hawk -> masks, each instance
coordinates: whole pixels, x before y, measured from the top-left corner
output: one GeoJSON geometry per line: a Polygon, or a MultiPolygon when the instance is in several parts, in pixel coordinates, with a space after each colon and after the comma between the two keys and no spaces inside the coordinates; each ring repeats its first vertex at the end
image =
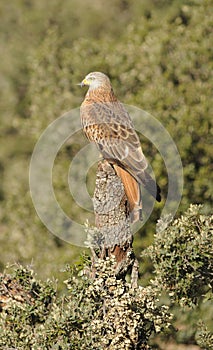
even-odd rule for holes
{"type": "Polygon", "coordinates": [[[88,74],[85,78],[79,85],[90,87],[80,108],[80,113],[83,130],[90,142],[94,142],[102,155],[114,168],[116,173],[120,177],[123,184],[127,199],[132,222],[142,219],[142,202],[140,186],[141,183],[157,201],[161,202],[160,188],[151,177],[146,170],[147,166],[147,162],[142,150],[138,136],[135,131],[131,118],[121,102],[116,97],[113,91],[109,78],[104,74],[100,72],[93,72],[88,74]]]}

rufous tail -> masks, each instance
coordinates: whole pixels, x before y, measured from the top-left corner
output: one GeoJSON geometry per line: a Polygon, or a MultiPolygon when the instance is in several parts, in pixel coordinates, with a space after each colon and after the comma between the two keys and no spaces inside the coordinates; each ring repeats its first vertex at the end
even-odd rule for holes
{"type": "Polygon", "coordinates": [[[130,215],[131,222],[133,223],[139,220],[142,220],[142,201],[140,187],[137,181],[126,171],[117,165],[113,164],[115,170],[118,176],[121,178],[127,198],[129,207],[130,215]]]}

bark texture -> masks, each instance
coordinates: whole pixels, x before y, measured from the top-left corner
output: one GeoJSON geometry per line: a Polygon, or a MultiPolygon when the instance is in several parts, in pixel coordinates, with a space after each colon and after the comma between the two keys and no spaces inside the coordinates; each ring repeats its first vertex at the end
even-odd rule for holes
{"type": "Polygon", "coordinates": [[[133,238],[130,225],[130,214],[127,199],[122,181],[117,175],[112,165],[106,160],[99,161],[96,177],[96,183],[93,200],[97,232],[93,237],[93,257],[97,256],[103,259],[114,255],[117,263],[116,266],[116,275],[123,278],[129,270],[132,270],[132,284],[137,284],[137,277],[138,265],[135,258],[132,246],[133,238]]]}

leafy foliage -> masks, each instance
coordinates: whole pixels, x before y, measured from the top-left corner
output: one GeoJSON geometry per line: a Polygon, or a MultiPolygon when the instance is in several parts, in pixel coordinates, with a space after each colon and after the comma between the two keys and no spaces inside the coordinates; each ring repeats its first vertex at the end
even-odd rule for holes
{"type": "Polygon", "coordinates": [[[202,349],[211,350],[213,345],[213,333],[209,331],[203,322],[199,322],[198,326],[199,328],[198,332],[197,330],[196,339],[198,344],[202,349]]]}
{"type": "MultiPolygon", "coordinates": [[[[50,281],[42,282],[36,279],[32,270],[17,266],[11,274],[2,274],[0,278],[0,303],[1,307],[0,318],[0,343],[5,346],[28,349],[149,349],[151,335],[158,333],[162,335],[169,328],[172,318],[169,312],[169,306],[159,301],[161,293],[165,288],[169,293],[172,301],[185,306],[200,305],[211,298],[210,287],[212,280],[212,255],[211,251],[212,243],[212,237],[209,233],[212,227],[210,217],[201,214],[201,206],[191,206],[184,216],[170,224],[166,229],[156,234],[154,245],[145,251],[153,259],[156,272],[156,280],[146,287],[133,288],[126,280],[116,278],[115,271],[116,262],[113,258],[99,259],[94,263],[91,271],[91,263],[88,259],[77,266],[66,268],[67,278],[65,282],[67,289],[65,295],[57,295],[56,286],[50,281]]],[[[207,328],[204,322],[200,320],[195,327],[192,335],[195,342],[205,349],[212,349],[212,334],[207,328]]],[[[161,229],[165,222],[160,222],[161,229]]]]}
{"type": "Polygon", "coordinates": [[[101,260],[96,262],[97,274],[93,281],[84,273],[86,266],[83,271],[81,278],[75,275],[75,269],[69,269],[69,277],[66,281],[68,292],[66,297],[55,298],[56,291],[48,282],[44,283],[36,280],[31,271],[19,266],[14,272],[12,276],[2,274],[0,284],[3,291],[5,286],[10,287],[4,298],[1,294],[2,309],[0,317],[1,334],[0,339],[2,345],[26,349],[73,349],[148,349],[147,342],[152,332],[159,332],[169,325],[170,319],[166,306],[157,306],[158,299],[151,287],[134,289],[125,281],[116,279],[113,267],[116,261],[108,259],[105,261],[101,260]]]}
{"type": "Polygon", "coordinates": [[[175,220],[164,229],[166,221],[162,220],[158,222],[158,231],[155,235],[154,245],[150,246],[144,253],[150,256],[154,265],[156,275],[156,279],[155,283],[160,285],[161,288],[165,288],[173,301],[185,305],[191,306],[198,303],[201,297],[202,297],[213,289],[213,277],[212,273],[213,267],[213,236],[212,232],[213,226],[213,216],[208,216],[201,213],[202,206],[191,205],[184,215],[180,218],[175,220]]]}
{"type": "Polygon", "coordinates": [[[34,330],[36,329],[36,325],[41,325],[49,315],[51,308],[54,304],[56,292],[52,282],[49,280],[42,282],[36,280],[32,270],[19,266],[14,269],[11,275],[3,274],[0,277],[0,288],[1,294],[0,298],[1,310],[1,315],[0,326],[1,330],[0,334],[1,346],[7,346],[30,349],[34,342],[38,344],[38,339],[34,330]]]}

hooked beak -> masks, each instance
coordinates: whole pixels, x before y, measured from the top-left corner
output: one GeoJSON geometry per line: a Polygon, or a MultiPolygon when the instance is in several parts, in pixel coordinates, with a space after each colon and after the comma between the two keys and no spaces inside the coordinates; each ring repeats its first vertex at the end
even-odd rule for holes
{"type": "Polygon", "coordinates": [[[82,87],[84,86],[84,83],[82,82],[80,83],[75,84],[79,86],[82,87]]]}
{"type": "Polygon", "coordinates": [[[77,84],[78,86],[82,87],[88,85],[89,85],[87,80],[85,78],[82,82],[77,84]]]}

